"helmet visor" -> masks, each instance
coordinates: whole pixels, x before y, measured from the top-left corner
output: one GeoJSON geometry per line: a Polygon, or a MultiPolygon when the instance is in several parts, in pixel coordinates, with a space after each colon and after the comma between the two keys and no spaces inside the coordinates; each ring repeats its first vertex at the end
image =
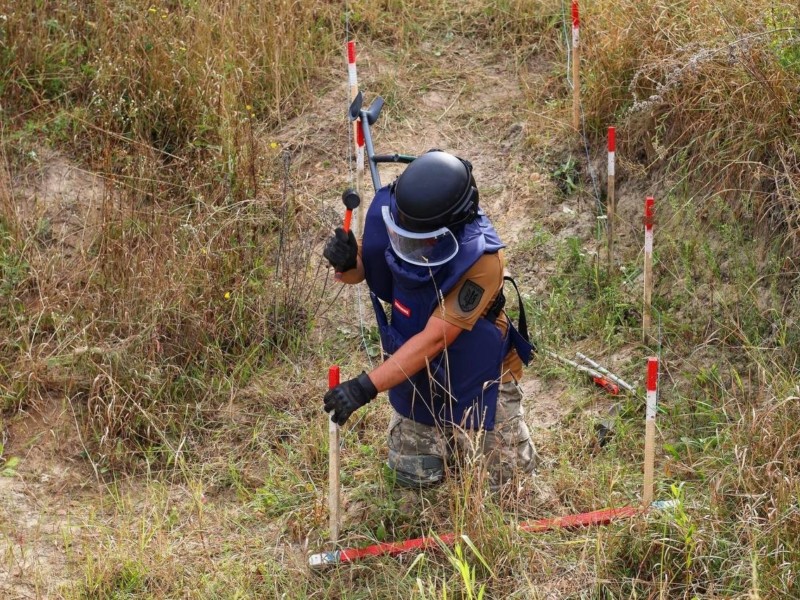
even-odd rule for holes
{"type": "Polygon", "coordinates": [[[431,232],[424,233],[407,231],[395,223],[388,207],[384,206],[382,210],[382,215],[388,234],[391,245],[395,253],[402,259],[412,264],[422,266],[435,266],[443,264],[449,261],[458,253],[459,245],[454,235],[446,226],[431,232]]]}

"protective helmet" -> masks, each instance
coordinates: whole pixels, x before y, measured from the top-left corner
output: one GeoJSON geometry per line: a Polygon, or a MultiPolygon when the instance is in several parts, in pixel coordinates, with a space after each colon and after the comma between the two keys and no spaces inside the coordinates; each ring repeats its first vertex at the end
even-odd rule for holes
{"type": "Polygon", "coordinates": [[[412,232],[428,232],[441,227],[455,228],[472,220],[477,216],[479,194],[472,174],[472,165],[468,162],[448,153],[437,150],[431,150],[414,160],[397,179],[394,188],[394,194],[399,225],[412,232]]]}

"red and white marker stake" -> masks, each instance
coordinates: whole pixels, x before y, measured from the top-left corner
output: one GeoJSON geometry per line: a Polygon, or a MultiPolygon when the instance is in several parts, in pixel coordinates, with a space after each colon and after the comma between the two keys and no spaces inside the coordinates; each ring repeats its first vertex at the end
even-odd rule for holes
{"type": "Polygon", "coordinates": [[[579,8],[577,0],[572,0],[572,73],[573,95],[573,127],[578,132],[580,128],[580,77],[579,64],[580,60],[579,43],[579,33],[580,29],[579,8]]]}
{"type": "Polygon", "coordinates": [[[348,72],[348,76],[351,93],[353,93],[353,88],[355,88],[357,93],[358,84],[357,81],[356,54],[354,39],[347,42],[348,72]]]}
{"type": "Polygon", "coordinates": [[[615,127],[611,126],[608,129],[608,177],[607,200],[607,222],[608,244],[608,262],[609,276],[613,265],[614,239],[614,225],[616,209],[615,190],[615,150],[616,144],[615,127]]]}
{"type": "Polygon", "coordinates": [[[644,257],[644,295],[643,318],[643,338],[645,343],[650,335],[651,323],[652,278],[652,264],[653,242],[654,234],[653,230],[654,222],[654,198],[651,196],[646,198],[644,213],[645,234],[644,257]]]}
{"type": "MultiPolygon", "coordinates": [[[[348,76],[351,102],[355,99],[359,91],[357,74],[355,41],[352,40],[347,43],[348,67],[348,76]]],[[[357,152],[357,169],[363,172],[364,166],[364,141],[359,118],[354,123],[354,142],[357,152]]]]}
{"type": "MultiPolygon", "coordinates": [[[[329,419],[329,513],[329,525],[331,542],[337,545],[339,536],[340,516],[340,494],[339,449],[340,445],[339,434],[339,426],[329,419]]],[[[340,383],[340,372],[339,367],[334,365],[329,368],[328,379],[329,390],[335,387],[340,383]]]]}
{"type": "Polygon", "coordinates": [[[646,387],[646,427],[644,472],[643,507],[649,507],[653,500],[654,472],[654,451],[657,402],[658,358],[651,356],[648,360],[646,387]]]}
{"type": "MultiPolygon", "coordinates": [[[[354,145],[356,153],[356,180],[355,187],[357,191],[361,191],[361,182],[364,174],[365,160],[365,143],[360,119],[356,119],[353,123],[354,131],[354,145]]],[[[347,41],[348,75],[351,102],[355,99],[359,92],[356,62],[356,53],[355,40],[347,41]]],[[[356,219],[356,236],[360,234],[358,219],[356,219]]]]}

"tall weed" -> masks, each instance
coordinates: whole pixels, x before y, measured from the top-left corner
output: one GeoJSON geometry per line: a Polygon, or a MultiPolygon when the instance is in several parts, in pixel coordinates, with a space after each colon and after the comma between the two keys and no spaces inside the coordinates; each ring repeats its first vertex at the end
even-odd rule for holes
{"type": "Polygon", "coordinates": [[[725,194],[727,213],[713,216],[754,224],[765,237],[781,231],[786,250],[796,252],[800,239],[796,139],[800,111],[797,51],[800,46],[800,25],[794,5],[753,0],[727,3],[600,2],[587,5],[585,21],[585,107],[589,126],[599,134],[609,124],[617,124],[622,133],[621,149],[625,156],[651,169],[667,166],[691,180],[701,202],[713,194],[725,194]]]}
{"type": "Polygon", "coordinates": [[[291,2],[69,2],[21,0],[0,8],[0,63],[4,155],[8,157],[9,177],[3,177],[3,292],[14,301],[2,310],[2,356],[8,372],[0,373],[1,383],[30,404],[48,393],[64,394],[86,409],[86,437],[101,466],[127,463],[132,453],[162,462],[191,448],[191,436],[204,427],[216,406],[268,364],[304,354],[304,339],[318,305],[315,270],[321,263],[312,252],[320,222],[314,211],[301,214],[290,184],[292,159],[265,132],[296,113],[311,92],[311,81],[336,45],[338,11],[326,4],[299,5],[291,2]],[[48,141],[103,176],[104,188],[96,235],[80,248],[57,247],[12,205],[31,201],[10,195],[7,180],[21,188],[25,174],[48,168],[37,161],[48,141]]]}

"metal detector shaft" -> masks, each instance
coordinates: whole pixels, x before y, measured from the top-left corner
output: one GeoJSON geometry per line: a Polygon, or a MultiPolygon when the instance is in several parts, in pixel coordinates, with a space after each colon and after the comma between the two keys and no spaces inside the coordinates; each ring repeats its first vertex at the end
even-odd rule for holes
{"type": "Polygon", "coordinates": [[[375,159],[375,155],[373,141],[371,134],[370,125],[368,117],[368,111],[362,109],[360,112],[360,121],[363,133],[367,157],[368,159],[371,177],[374,190],[376,193],[381,187],[381,183],[375,159]]]}
{"type": "Polygon", "coordinates": [[[355,101],[351,105],[349,111],[349,117],[351,121],[358,120],[360,124],[369,165],[373,187],[376,193],[382,187],[379,172],[377,167],[378,163],[411,163],[416,157],[403,154],[379,155],[375,154],[373,139],[371,133],[371,126],[377,121],[384,104],[383,98],[379,96],[375,99],[368,109],[362,108],[363,97],[360,91],[355,101]]]}
{"type": "Polygon", "coordinates": [[[583,354],[579,352],[575,354],[579,359],[585,362],[590,366],[613,381],[621,387],[633,393],[636,391],[634,387],[623,380],[595,361],[583,354]]]}

